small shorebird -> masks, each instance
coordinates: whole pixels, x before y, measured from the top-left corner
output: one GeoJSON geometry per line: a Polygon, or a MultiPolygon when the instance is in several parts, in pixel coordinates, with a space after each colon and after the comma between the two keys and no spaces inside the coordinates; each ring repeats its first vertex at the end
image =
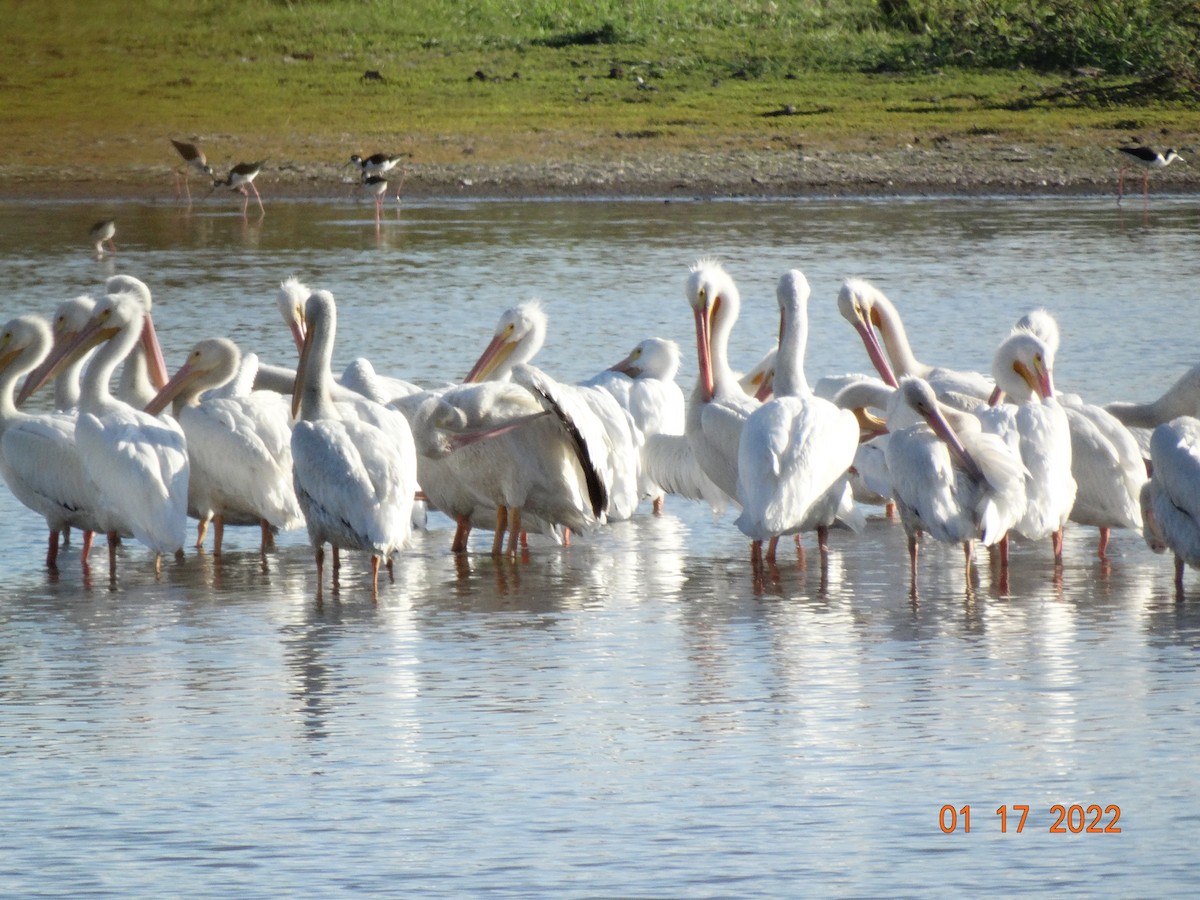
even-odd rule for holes
{"type": "Polygon", "coordinates": [[[175,170],[176,190],[176,200],[178,200],[180,191],[180,179],[182,178],[189,202],[191,202],[191,197],[187,169],[194,169],[199,173],[211,178],[214,174],[211,166],[207,164],[206,156],[195,144],[169,139],[183,160],[183,165],[175,170]]]}
{"type": "Polygon", "coordinates": [[[223,180],[218,179],[213,181],[213,192],[218,187],[227,187],[242,194],[244,198],[242,214],[246,213],[249,195],[247,188],[254,191],[261,212],[265,213],[259,192],[253,182],[260,173],[265,160],[252,163],[240,163],[231,168],[228,176],[223,180]]]}
{"type": "Polygon", "coordinates": [[[372,175],[363,178],[361,183],[365,192],[374,195],[374,202],[377,222],[379,220],[384,202],[389,188],[389,183],[386,177],[379,175],[372,175]]]}
{"type": "Polygon", "coordinates": [[[383,153],[377,153],[365,158],[357,154],[351,155],[348,165],[353,164],[359,165],[364,181],[367,177],[384,175],[396,166],[403,159],[402,155],[393,156],[383,153]]]}
{"type": "Polygon", "coordinates": [[[89,233],[90,239],[94,242],[96,259],[104,258],[104,244],[107,243],[110,250],[116,252],[114,239],[116,230],[115,219],[106,219],[97,222],[91,226],[89,233]]]}
{"type": "Polygon", "coordinates": [[[1148,200],[1148,179],[1152,170],[1164,168],[1176,159],[1183,160],[1174,149],[1168,149],[1163,153],[1144,146],[1122,147],[1118,148],[1124,156],[1124,161],[1120,171],[1118,199],[1118,204],[1123,196],[1124,176],[1126,171],[1135,166],[1143,169],[1143,191],[1144,199],[1148,200]]]}

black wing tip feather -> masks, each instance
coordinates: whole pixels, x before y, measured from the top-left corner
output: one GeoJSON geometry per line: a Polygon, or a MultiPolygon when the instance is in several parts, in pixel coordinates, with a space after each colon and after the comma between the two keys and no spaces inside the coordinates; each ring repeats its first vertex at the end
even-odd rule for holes
{"type": "Polygon", "coordinates": [[[587,449],[587,444],[582,434],[570,416],[542,386],[531,380],[528,388],[540,396],[563,426],[576,450],[585,478],[589,501],[595,518],[599,519],[607,508],[609,500],[607,487],[601,474],[597,469],[587,449]]]}

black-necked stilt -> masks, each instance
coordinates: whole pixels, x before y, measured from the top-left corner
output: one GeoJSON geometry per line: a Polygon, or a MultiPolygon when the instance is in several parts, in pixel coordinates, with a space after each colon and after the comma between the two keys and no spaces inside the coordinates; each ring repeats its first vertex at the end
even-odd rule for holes
{"type": "Polygon", "coordinates": [[[384,175],[396,166],[403,159],[403,155],[394,156],[382,153],[377,153],[365,158],[355,154],[351,155],[349,164],[355,164],[360,167],[364,180],[370,176],[384,175]]]}
{"type": "Polygon", "coordinates": [[[116,252],[114,239],[116,230],[115,219],[106,219],[97,222],[91,226],[89,233],[91,239],[94,243],[96,256],[99,260],[104,254],[104,244],[107,243],[111,251],[116,252]]]}
{"type": "Polygon", "coordinates": [[[246,212],[248,203],[248,188],[254,191],[261,212],[265,213],[259,192],[253,182],[260,173],[265,160],[252,163],[240,163],[232,167],[226,179],[213,181],[213,189],[224,186],[241,193],[244,197],[243,216],[246,212]]]}
{"type": "Polygon", "coordinates": [[[208,165],[204,153],[195,144],[169,139],[183,160],[184,165],[175,170],[176,188],[176,201],[179,197],[179,188],[181,176],[185,187],[189,203],[191,202],[190,186],[188,182],[188,174],[186,170],[190,168],[207,177],[214,177],[212,167],[208,165]]]}
{"type": "Polygon", "coordinates": [[[1173,148],[1160,152],[1144,146],[1118,148],[1125,157],[1120,171],[1118,201],[1119,203],[1123,195],[1124,174],[1130,168],[1135,166],[1143,168],[1143,190],[1144,198],[1148,200],[1148,178],[1152,170],[1164,168],[1176,159],[1183,160],[1173,148]]]}
{"type": "Polygon", "coordinates": [[[374,201],[376,213],[376,221],[380,218],[382,207],[388,191],[389,183],[386,177],[379,175],[371,175],[363,178],[362,185],[365,192],[374,196],[374,201]]]}

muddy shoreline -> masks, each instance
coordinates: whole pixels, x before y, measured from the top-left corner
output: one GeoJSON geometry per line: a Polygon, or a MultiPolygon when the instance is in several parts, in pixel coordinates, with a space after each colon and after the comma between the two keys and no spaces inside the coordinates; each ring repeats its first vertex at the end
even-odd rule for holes
{"type": "MultiPolygon", "coordinates": [[[[616,160],[436,165],[416,162],[408,166],[401,193],[415,199],[450,196],[468,198],[665,198],[886,196],[1069,196],[1115,194],[1122,158],[1113,147],[1057,148],[1007,144],[995,146],[902,147],[888,150],[811,153],[726,152],[662,156],[644,155],[616,160]]],[[[78,199],[161,202],[175,200],[172,161],[165,157],[161,163],[144,166],[74,167],[70,171],[34,166],[0,165],[0,200],[19,201],[78,199]]],[[[282,161],[266,165],[257,182],[266,203],[272,197],[323,199],[343,199],[358,193],[351,168],[331,162],[282,161]]],[[[1183,163],[1151,174],[1151,193],[1200,193],[1200,166],[1183,163]]],[[[1126,192],[1141,193],[1141,171],[1130,171],[1126,177],[1126,192]]],[[[203,198],[209,187],[195,176],[191,183],[194,197],[203,198]]]]}

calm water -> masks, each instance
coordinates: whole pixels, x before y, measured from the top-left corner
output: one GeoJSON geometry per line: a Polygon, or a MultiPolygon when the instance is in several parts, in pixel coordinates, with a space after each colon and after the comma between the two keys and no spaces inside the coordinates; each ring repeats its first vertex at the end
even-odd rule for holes
{"type": "MultiPolygon", "coordinates": [[[[0,800],[0,893],[88,896],[637,896],[956,895],[963,892],[1181,895],[1200,878],[1193,850],[1200,782],[1200,574],[1188,573],[1186,599],[1175,597],[1171,565],[1130,533],[1116,533],[1111,568],[1094,561],[1095,532],[1071,527],[1059,578],[1044,547],[1018,546],[1010,592],[998,592],[986,567],[967,590],[956,550],[932,547],[923,555],[920,602],[910,601],[901,528],[876,515],[862,536],[836,532],[828,571],[789,562],[765,587],[751,583],[746,544],[730,520],[680,500],[562,548],[534,543],[527,563],[494,563],[481,549],[458,563],[449,554],[451,523],[435,515],[372,604],[361,558],[343,568],[340,590],[316,604],[313,559],[301,533],[286,534],[264,562],[253,532],[230,530],[223,560],[192,551],[155,581],[148,550],[127,544],[117,585],[109,584],[101,551],[85,579],[73,545],[56,580],[43,570],[44,525],[0,489],[0,800]],[[1054,805],[1100,806],[1099,824],[1121,832],[1051,833],[1054,805]]],[[[1098,402],[1153,397],[1196,361],[1197,202],[1154,196],[1147,211],[1108,200],[712,203],[431,203],[392,208],[377,229],[369,205],[268,204],[265,217],[242,220],[234,206],[0,205],[0,317],[43,311],[121,271],[142,277],[155,291],[155,319],[172,370],[198,337],[226,333],[271,362],[291,364],[295,352],[272,304],[276,283],[292,273],[339,297],[338,367],[363,353],[382,371],[426,383],[461,377],[484,345],[502,308],[540,296],[552,323],[539,363],[565,381],[592,375],[649,335],[673,336],[689,351],[681,380],[689,389],[695,372],[691,318],[681,292],[688,264],[701,255],[721,258],[742,287],[744,311],[731,347],[736,365],[750,366],[775,337],[774,282],[785,268],[803,268],[813,286],[809,377],[866,368],[865,354],[833,303],[845,275],[869,276],[897,301],[922,359],[982,369],[1016,317],[1042,304],[1058,315],[1064,334],[1055,381],[1098,402]],[[92,259],[87,226],[115,213],[119,254],[92,259]]]]}

